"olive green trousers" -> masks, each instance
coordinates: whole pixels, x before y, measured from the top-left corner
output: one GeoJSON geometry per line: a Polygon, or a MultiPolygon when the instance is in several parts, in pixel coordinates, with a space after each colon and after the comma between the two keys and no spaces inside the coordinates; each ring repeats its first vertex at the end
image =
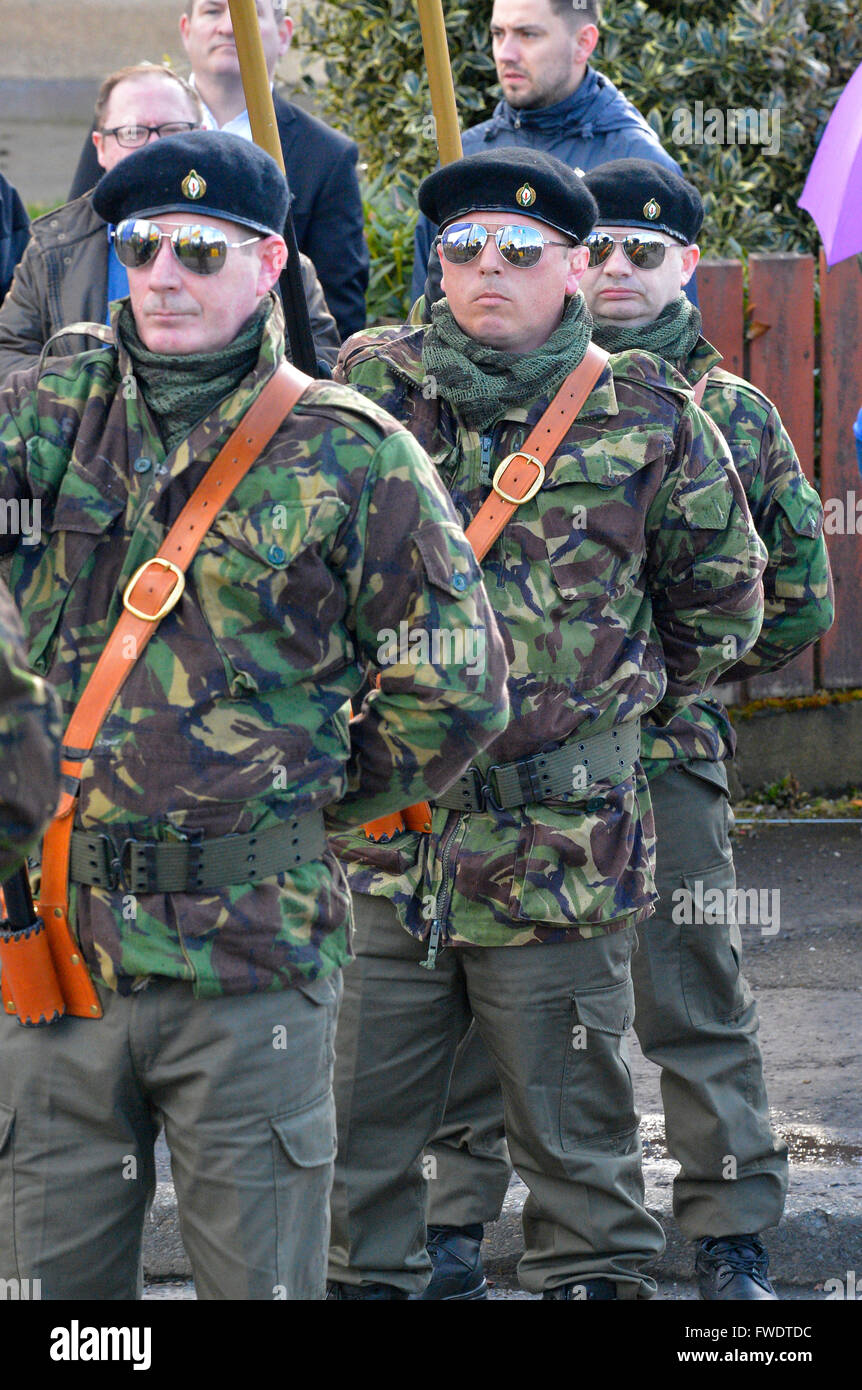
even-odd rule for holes
{"type": "Polygon", "coordinates": [[[661,1227],[643,1208],[638,1118],[634,1109],[625,1038],[633,1017],[629,963],[634,931],[555,945],[502,948],[462,947],[441,951],[433,972],[419,967],[427,948],[401,928],[388,900],[355,895],[357,961],[345,971],[345,991],[336,1042],[335,1090],[339,1143],[333,1199],[329,1278],[356,1285],[382,1281],[409,1293],[421,1293],[430,1275],[425,1222],[426,1191],[435,1185],[434,1161],[422,1154],[442,1119],[456,1047],[474,1019],[501,1085],[511,1160],[530,1191],[523,1213],[525,1252],[518,1269],[522,1286],[534,1294],[585,1278],[605,1277],[615,1282],[620,1298],[650,1297],[656,1286],[644,1269],[664,1248],[661,1227]]]}
{"type": "MultiPolygon", "coordinates": [[[[635,995],[635,1031],[645,1056],[660,1068],[668,1150],[681,1166],[673,1187],[674,1215],[688,1239],[759,1232],[780,1222],[788,1183],[787,1149],[771,1132],[755,1001],[740,969],[741,930],[727,910],[735,884],[726,775],[722,764],[694,762],[676,766],[650,782],[657,836],[657,886],[660,896],[655,916],[638,929],[639,943],[631,964],[635,995]]],[[[503,1116],[497,1078],[475,1029],[463,1044],[453,1076],[444,1122],[427,1151],[435,1166],[437,1181],[429,1186],[428,1224],[458,1226],[498,1219],[509,1180],[503,1116]]],[[[745,930],[775,933],[779,925],[771,919],[746,923],[745,930]]]]}
{"type": "Polygon", "coordinates": [[[0,1016],[0,1280],[40,1279],[42,1299],[130,1300],[141,1296],[141,1232],[156,1186],[153,1146],[162,1123],[168,1140],[183,1239],[200,1299],[322,1299],[335,1128],[330,1075],[341,976],[337,975],[285,992],[196,1000],[187,984],[158,979],[126,998],[100,988],[105,1011],[102,1021],[66,1018],[46,1028],[24,1029],[12,1018],[0,1016]]]}

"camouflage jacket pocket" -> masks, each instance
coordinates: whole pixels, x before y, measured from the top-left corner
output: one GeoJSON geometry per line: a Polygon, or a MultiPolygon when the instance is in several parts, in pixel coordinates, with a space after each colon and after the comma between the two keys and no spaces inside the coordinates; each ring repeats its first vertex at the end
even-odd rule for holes
{"type": "Polygon", "coordinates": [[[202,611],[224,665],[230,693],[234,697],[286,687],[301,673],[302,679],[312,679],[347,663],[350,643],[339,621],[344,601],[324,553],[346,510],[337,497],[326,497],[309,504],[264,504],[243,512],[227,510],[219,515],[194,560],[192,572],[202,611]]]}
{"type": "Polygon", "coordinates": [[[693,587],[698,590],[727,588],[739,572],[749,573],[749,550],[757,541],[744,513],[738,507],[731,527],[731,512],[734,502],[726,468],[720,459],[713,459],[695,480],[676,490],[673,497],[687,529],[691,556],[691,571],[693,587]],[[726,545],[719,554],[714,553],[715,539],[706,533],[727,532],[726,545]]]}
{"type": "Polygon", "coordinates": [[[536,526],[554,586],[563,597],[574,600],[609,593],[623,593],[643,567],[645,550],[644,527],[649,495],[638,477],[647,466],[663,456],[668,442],[661,432],[627,440],[616,450],[609,443],[588,443],[585,447],[566,446],[569,451],[555,457],[545,483],[535,499],[536,526]]]}
{"type": "Polygon", "coordinates": [[[778,510],[778,527],[781,538],[779,558],[771,548],[770,563],[777,561],[773,592],[777,598],[799,598],[807,592],[814,592],[818,598],[828,594],[828,569],[820,540],[824,522],[824,515],[818,494],[804,478],[800,477],[776,494],[775,500],[778,510]]]}
{"type": "MultiPolygon", "coordinates": [[[[30,639],[30,662],[42,675],[51,668],[62,625],[75,631],[76,642],[85,642],[95,615],[99,628],[111,597],[111,577],[119,565],[98,567],[89,563],[106,540],[118,518],[125,510],[125,498],[109,498],[90,488],[77,474],[67,474],[39,545],[32,548],[19,547],[13,570],[16,600],[26,616],[30,639]],[[98,594],[103,594],[101,611],[98,604],[98,594]]],[[[52,677],[58,685],[63,683],[62,673],[54,672],[52,677]]]]}
{"type": "Polygon", "coordinates": [[[519,838],[510,903],[512,919],[570,927],[581,926],[605,927],[628,916],[645,917],[654,899],[650,846],[641,815],[634,775],[614,788],[597,791],[595,796],[583,804],[534,804],[525,809],[529,818],[519,838]]]}
{"type": "Polygon", "coordinates": [[[368,839],[361,826],[352,831],[343,832],[330,837],[330,846],[344,869],[351,892],[369,894],[386,898],[393,901],[402,914],[415,905],[414,899],[419,885],[422,880],[427,852],[427,836],[412,832],[397,835],[387,843],[374,842],[368,839]]]}

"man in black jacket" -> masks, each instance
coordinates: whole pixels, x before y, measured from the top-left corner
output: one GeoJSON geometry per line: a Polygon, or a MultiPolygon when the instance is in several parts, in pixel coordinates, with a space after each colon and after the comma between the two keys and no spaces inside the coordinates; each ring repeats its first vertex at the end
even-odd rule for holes
{"type": "MultiPolygon", "coordinates": [[[[299,250],[312,260],[342,339],[365,326],[365,292],[368,280],[368,256],[363,234],[363,216],[356,169],[357,148],[354,142],[275,93],[273,99],[287,177],[293,197],[291,207],[299,250]]],[[[227,0],[187,0],[180,21],[180,31],[192,71],[192,82],[204,105],[206,126],[252,138],[227,0]]],[[[294,25],[285,12],[284,0],[259,0],[257,5],[264,55],[271,80],[278,61],[290,45],[294,25]]],[[[89,190],[101,174],[89,142],[81,157],[70,194],[73,199],[89,190]]]]}
{"type": "MultiPolygon", "coordinates": [[[[650,159],[681,172],[641,114],[608,79],[588,64],[599,37],[600,0],[573,4],[571,0],[494,0],[490,29],[494,59],[503,95],[491,119],[464,131],[462,138],[464,156],[501,145],[518,145],[543,150],[581,173],[612,159],[627,157],[650,159]]],[[[412,294],[415,301],[423,292],[436,228],[421,215],[415,232],[412,294]]]]}

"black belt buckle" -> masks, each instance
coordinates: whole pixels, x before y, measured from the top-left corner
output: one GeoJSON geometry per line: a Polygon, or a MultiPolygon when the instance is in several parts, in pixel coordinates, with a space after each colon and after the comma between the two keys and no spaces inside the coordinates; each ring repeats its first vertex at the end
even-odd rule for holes
{"type": "Polygon", "coordinates": [[[155,845],[129,837],[122,842],[116,861],[119,882],[114,887],[122,886],[125,893],[135,895],[151,891],[149,880],[150,872],[155,878],[155,845]],[[140,868],[136,857],[139,850],[144,856],[144,865],[140,868]],[[151,854],[147,856],[147,849],[151,849],[151,854]]]}
{"type": "Polygon", "coordinates": [[[502,768],[502,765],[493,765],[487,769],[485,784],[481,787],[481,794],[483,801],[483,809],[487,809],[488,804],[501,814],[504,813],[505,808],[500,804],[495,795],[491,785],[491,780],[494,773],[502,768]]]}
{"type": "Polygon", "coordinates": [[[130,892],[123,860],[124,854],[129,841],[125,841],[119,851],[112,836],[105,832],[99,832],[98,839],[102,844],[104,856],[106,887],[110,892],[115,892],[122,888],[123,892],[130,892]]]}

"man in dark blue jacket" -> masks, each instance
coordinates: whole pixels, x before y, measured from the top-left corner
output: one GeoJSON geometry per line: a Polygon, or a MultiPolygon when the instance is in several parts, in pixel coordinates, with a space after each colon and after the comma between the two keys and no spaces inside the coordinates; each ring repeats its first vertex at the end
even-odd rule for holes
{"type": "Polygon", "coordinates": [[[21,199],[14,187],[0,173],[0,303],[5,296],[11,283],[15,267],[20,259],[27,244],[29,236],[29,221],[21,199]]]}
{"type": "MultiPolygon", "coordinates": [[[[463,154],[467,155],[498,145],[523,145],[543,150],[583,173],[609,160],[626,157],[648,158],[681,172],[640,113],[608,79],[588,64],[599,38],[600,0],[574,4],[572,0],[494,0],[491,27],[493,54],[504,98],[496,107],[492,118],[462,133],[463,154]]],[[[437,229],[421,214],[415,233],[412,293],[414,300],[423,294],[431,246],[437,229]]]]}

